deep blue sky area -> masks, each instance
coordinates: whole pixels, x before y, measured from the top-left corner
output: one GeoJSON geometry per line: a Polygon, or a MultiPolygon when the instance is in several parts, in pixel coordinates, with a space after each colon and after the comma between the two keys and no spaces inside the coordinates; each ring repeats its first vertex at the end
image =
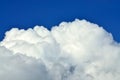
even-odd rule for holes
{"type": "Polygon", "coordinates": [[[6,31],[11,29],[13,27],[23,28],[26,29],[30,27],[34,27],[36,25],[42,25],[48,28],[49,29],[52,27],[50,26],[58,25],[60,22],[65,21],[72,21],[76,18],[81,19],[85,19],[92,22],[104,27],[107,31],[112,33],[116,41],[120,42],[120,0],[0,0],[0,40],[2,40],[6,31]]]}

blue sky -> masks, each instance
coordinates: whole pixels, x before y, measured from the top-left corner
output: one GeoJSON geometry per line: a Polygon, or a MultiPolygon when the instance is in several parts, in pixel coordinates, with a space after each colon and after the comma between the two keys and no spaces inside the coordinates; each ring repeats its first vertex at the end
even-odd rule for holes
{"type": "Polygon", "coordinates": [[[92,22],[104,27],[107,31],[112,33],[116,41],[120,42],[120,1],[118,0],[79,0],[59,0],[61,1],[53,0],[0,0],[0,40],[2,40],[5,32],[13,27],[23,28],[26,29],[30,27],[34,27],[36,25],[42,25],[48,28],[49,29],[52,27],[50,26],[58,25],[60,22],[65,21],[72,21],[76,18],[81,19],[85,19],[92,22]]]}

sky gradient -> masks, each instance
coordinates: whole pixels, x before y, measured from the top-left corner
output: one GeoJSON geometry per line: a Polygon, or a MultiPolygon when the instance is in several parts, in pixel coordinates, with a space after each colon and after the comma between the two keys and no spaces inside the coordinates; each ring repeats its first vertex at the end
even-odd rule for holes
{"type": "Polygon", "coordinates": [[[2,40],[4,36],[4,33],[14,27],[28,29],[26,28],[33,27],[36,25],[41,25],[46,27],[49,29],[53,26],[58,24],[63,21],[72,21],[76,18],[81,19],[85,19],[89,21],[97,24],[101,26],[107,30],[109,32],[111,32],[114,37],[115,40],[119,42],[120,42],[120,30],[119,32],[120,26],[120,1],[118,0],[99,0],[101,1],[93,0],[72,0],[62,0],[58,1],[54,0],[17,0],[1,0],[0,3],[0,40],[2,40]]]}

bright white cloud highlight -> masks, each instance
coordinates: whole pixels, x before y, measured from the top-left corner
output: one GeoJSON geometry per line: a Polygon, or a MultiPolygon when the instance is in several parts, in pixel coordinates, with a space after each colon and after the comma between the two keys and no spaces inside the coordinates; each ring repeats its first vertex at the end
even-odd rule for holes
{"type": "Polygon", "coordinates": [[[26,30],[22,29],[14,28],[9,31],[6,32],[6,35],[4,39],[0,43],[0,79],[3,80],[120,80],[120,49],[120,44],[114,41],[112,35],[97,25],[89,22],[85,20],[80,20],[76,19],[75,21],[71,22],[63,22],[58,26],[54,26],[51,30],[51,31],[48,30],[42,26],[36,26],[32,29],[30,28],[26,30]]]}

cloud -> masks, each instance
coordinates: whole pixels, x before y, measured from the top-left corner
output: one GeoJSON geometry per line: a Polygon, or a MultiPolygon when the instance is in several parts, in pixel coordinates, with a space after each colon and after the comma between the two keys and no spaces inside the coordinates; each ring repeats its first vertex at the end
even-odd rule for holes
{"type": "Polygon", "coordinates": [[[14,28],[9,31],[6,32],[5,37],[0,43],[0,78],[2,80],[120,80],[120,58],[120,44],[115,41],[114,40],[111,33],[109,33],[101,27],[100,28],[97,24],[91,23],[85,20],[80,20],[76,19],[75,21],[71,22],[63,22],[58,26],[56,26],[52,27],[51,31],[47,30],[45,27],[41,26],[36,26],[32,29],[33,28],[30,28],[26,30],[22,29],[14,28]]]}

